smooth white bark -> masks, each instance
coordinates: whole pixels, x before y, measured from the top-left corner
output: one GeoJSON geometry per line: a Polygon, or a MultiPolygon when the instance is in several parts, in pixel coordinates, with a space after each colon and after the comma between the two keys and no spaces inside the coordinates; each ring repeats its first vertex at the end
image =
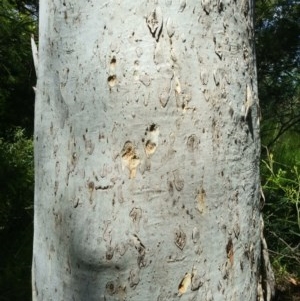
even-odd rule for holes
{"type": "Polygon", "coordinates": [[[256,301],[260,270],[260,229],[259,130],[251,4],[246,1],[175,0],[147,1],[63,1],[44,0],[40,5],[39,61],[35,121],[35,169],[36,173],[33,272],[33,300],[40,300],[229,300],[256,301]]]}

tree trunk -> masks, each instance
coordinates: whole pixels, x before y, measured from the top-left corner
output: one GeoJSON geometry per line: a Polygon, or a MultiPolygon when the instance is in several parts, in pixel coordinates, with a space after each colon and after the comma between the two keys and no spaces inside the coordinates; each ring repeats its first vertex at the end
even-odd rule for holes
{"type": "Polygon", "coordinates": [[[259,157],[260,153],[259,126],[252,17],[252,2],[231,0],[209,1],[167,0],[153,1],[41,0],[40,13],[39,61],[35,116],[35,199],[33,277],[33,300],[204,300],[257,301],[261,271],[260,266],[261,246],[259,157]]]}

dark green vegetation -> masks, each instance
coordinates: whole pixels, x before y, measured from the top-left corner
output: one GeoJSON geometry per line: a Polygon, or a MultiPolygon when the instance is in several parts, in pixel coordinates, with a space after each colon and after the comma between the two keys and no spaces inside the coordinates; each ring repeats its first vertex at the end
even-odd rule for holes
{"type": "MultiPolygon", "coordinates": [[[[267,239],[278,284],[278,300],[300,300],[299,294],[300,264],[300,117],[300,2],[293,0],[256,0],[256,41],[259,93],[262,115],[262,180],[266,201],[264,212],[267,239]]],[[[35,73],[32,61],[30,45],[30,35],[37,32],[37,0],[0,0],[0,158],[0,178],[1,184],[0,199],[0,300],[31,300],[31,272],[33,197],[33,147],[32,142],[34,97],[35,73]]]]}
{"type": "Polygon", "coordinates": [[[31,281],[30,277],[32,250],[33,184],[33,146],[32,139],[33,123],[34,93],[32,87],[35,83],[35,73],[31,57],[30,40],[30,34],[36,31],[36,21],[35,6],[27,0],[26,6],[23,1],[1,0],[0,5],[0,137],[0,181],[1,185],[0,198],[0,300],[31,300],[31,281]]]}
{"type": "Polygon", "coordinates": [[[261,132],[262,140],[262,158],[261,171],[263,188],[266,200],[264,208],[265,233],[278,286],[278,300],[300,300],[300,2],[285,0],[258,0],[256,4],[256,43],[259,95],[262,114],[261,132]]]}

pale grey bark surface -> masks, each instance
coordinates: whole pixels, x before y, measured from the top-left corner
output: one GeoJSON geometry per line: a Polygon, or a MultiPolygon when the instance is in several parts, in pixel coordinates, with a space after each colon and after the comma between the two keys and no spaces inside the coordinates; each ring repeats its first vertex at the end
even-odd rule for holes
{"type": "Polygon", "coordinates": [[[40,3],[39,61],[35,119],[35,170],[36,174],[33,269],[33,300],[223,300],[256,301],[260,272],[261,244],[260,240],[259,117],[257,99],[251,2],[230,0],[201,0],[119,1],[81,0],[71,1],[45,0],[40,3]]]}

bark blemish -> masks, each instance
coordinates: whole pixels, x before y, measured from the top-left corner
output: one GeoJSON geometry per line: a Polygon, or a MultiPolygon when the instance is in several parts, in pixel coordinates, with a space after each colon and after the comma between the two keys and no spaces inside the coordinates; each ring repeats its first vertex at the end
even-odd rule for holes
{"type": "Polygon", "coordinates": [[[220,33],[218,34],[217,34],[213,37],[213,41],[215,46],[214,48],[215,52],[219,58],[220,59],[222,59],[223,53],[222,36],[222,34],[220,33]]]}
{"type": "Polygon", "coordinates": [[[175,230],[174,241],[176,246],[181,250],[185,247],[186,241],[186,235],[180,227],[179,228],[175,230]]]}
{"type": "Polygon", "coordinates": [[[240,228],[239,223],[235,223],[233,230],[235,235],[236,239],[238,239],[240,234],[240,228]]]}
{"type": "Polygon", "coordinates": [[[153,142],[151,140],[147,140],[146,144],[145,145],[145,150],[147,157],[149,157],[156,151],[157,145],[153,142]]]}
{"type": "Polygon", "coordinates": [[[138,284],[140,280],[139,275],[139,270],[137,269],[133,270],[130,271],[129,280],[129,284],[131,288],[132,286],[133,290],[138,284]]]}
{"type": "Polygon", "coordinates": [[[150,158],[156,151],[158,145],[159,127],[155,124],[151,124],[146,130],[147,140],[144,147],[147,158],[150,158]]]}
{"type": "Polygon", "coordinates": [[[136,177],[136,170],[140,163],[140,160],[137,154],[134,146],[132,142],[130,141],[125,142],[125,143],[121,152],[122,164],[123,167],[125,167],[129,169],[129,178],[132,179],[136,177]]]}
{"type": "Polygon", "coordinates": [[[197,270],[194,268],[193,268],[191,276],[191,290],[194,291],[198,290],[203,284],[204,283],[204,279],[201,278],[199,274],[197,274],[197,270]]]}
{"type": "Polygon", "coordinates": [[[162,32],[163,26],[163,19],[162,12],[160,7],[156,7],[148,16],[146,19],[146,22],[151,34],[154,39],[155,37],[156,42],[158,42],[162,32]]]}
{"type": "Polygon", "coordinates": [[[133,234],[131,241],[133,244],[135,248],[138,252],[138,256],[137,261],[139,268],[145,267],[146,265],[145,254],[146,256],[146,249],[145,247],[139,238],[136,234],[133,234]]]}
{"type": "Polygon", "coordinates": [[[54,207],[53,209],[53,214],[55,218],[55,226],[61,226],[63,219],[61,212],[57,211],[55,211],[54,207]]]}
{"type": "Polygon", "coordinates": [[[113,188],[114,185],[112,184],[108,184],[110,185],[101,185],[95,186],[95,190],[107,190],[113,188]]]}
{"type": "Polygon", "coordinates": [[[151,80],[150,76],[146,73],[142,73],[139,77],[140,82],[146,86],[148,86],[146,87],[150,86],[151,82],[151,80]]]}
{"type": "Polygon", "coordinates": [[[170,39],[174,34],[175,32],[175,28],[173,22],[171,18],[168,18],[166,25],[167,33],[170,39]]]}
{"type": "Polygon", "coordinates": [[[106,283],[106,288],[105,286],[106,290],[106,293],[112,296],[113,295],[115,294],[116,290],[115,285],[113,281],[110,281],[106,283]]]}
{"type": "Polygon", "coordinates": [[[181,177],[179,171],[180,170],[175,170],[174,172],[173,170],[174,184],[177,191],[181,191],[184,187],[184,181],[181,177]]]}
{"type": "Polygon", "coordinates": [[[220,71],[221,70],[218,69],[214,70],[213,74],[214,80],[216,86],[219,86],[221,80],[221,76],[220,71]]]}
{"type": "Polygon", "coordinates": [[[109,67],[110,71],[110,75],[107,79],[108,84],[110,88],[113,88],[117,83],[117,77],[115,73],[116,62],[116,58],[117,57],[113,56],[110,61],[109,67]]]}
{"type": "Polygon", "coordinates": [[[179,12],[183,12],[186,7],[186,3],[187,5],[186,0],[180,0],[180,3],[179,12]]]}
{"type": "Polygon", "coordinates": [[[230,237],[226,246],[226,248],[227,258],[228,258],[231,265],[233,265],[234,254],[233,249],[233,243],[231,238],[230,237]]]}
{"type": "Polygon", "coordinates": [[[161,104],[163,108],[165,108],[170,98],[170,91],[169,87],[165,87],[161,93],[160,92],[159,99],[161,104]]]}
{"type": "Polygon", "coordinates": [[[55,197],[57,194],[58,189],[59,185],[59,182],[57,181],[55,181],[54,186],[54,191],[55,197]]]}
{"type": "Polygon", "coordinates": [[[87,187],[88,185],[88,191],[90,196],[89,199],[89,200],[92,205],[94,192],[95,188],[95,185],[93,181],[89,181],[87,187]]]}
{"type": "Polygon", "coordinates": [[[79,203],[79,198],[76,198],[73,202],[73,207],[76,208],[78,207],[79,203]]]}
{"type": "Polygon", "coordinates": [[[187,292],[187,290],[191,284],[191,279],[192,277],[190,273],[186,273],[182,280],[181,281],[178,287],[178,296],[180,296],[187,292]]]}
{"type": "Polygon", "coordinates": [[[139,227],[140,221],[142,217],[142,209],[140,208],[133,208],[130,212],[129,216],[130,216],[135,226],[135,228],[136,232],[139,232],[139,227]]]}
{"type": "Polygon", "coordinates": [[[200,79],[203,85],[207,85],[208,83],[209,78],[209,74],[208,74],[207,70],[203,69],[200,73],[200,79]]]}
{"type": "Polygon", "coordinates": [[[115,68],[116,64],[116,58],[117,57],[113,56],[110,62],[110,68],[113,69],[115,68]]]}
{"type": "Polygon", "coordinates": [[[88,188],[90,193],[93,192],[93,191],[95,187],[93,180],[92,182],[91,180],[88,184],[88,188]]]}
{"type": "Polygon", "coordinates": [[[198,228],[196,227],[194,227],[192,233],[192,237],[193,243],[197,243],[199,241],[200,237],[200,232],[198,228]]]}
{"type": "Polygon", "coordinates": [[[124,198],[122,189],[122,185],[119,185],[117,189],[117,197],[120,204],[124,202],[124,198]]]}
{"type": "Polygon", "coordinates": [[[118,252],[120,256],[123,256],[126,252],[128,248],[128,245],[121,242],[121,243],[116,246],[116,252],[118,252]]]}
{"type": "Polygon", "coordinates": [[[171,197],[174,195],[174,187],[172,182],[170,181],[168,181],[168,191],[171,197]]]}
{"type": "Polygon", "coordinates": [[[198,140],[196,135],[194,134],[193,134],[189,136],[187,140],[187,148],[189,152],[195,152],[193,151],[197,148],[197,144],[199,143],[199,140],[198,140]]]}
{"type": "Polygon", "coordinates": [[[211,7],[212,3],[211,5],[211,0],[201,0],[201,4],[203,9],[208,16],[212,8],[211,7]]]}
{"type": "Polygon", "coordinates": [[[244,113],[244,119],[246,120],[251,109],[254,103],[254,98],[252,92],[252,88],[247,83],[246,90],[246,94],[245,101],[243,109],[244,113]]]}
{"type": "Polygon", "coordinates": [[[198,194],[197,197],[197,209],[198,209],[200,213],[204,213],[206,206],[206,193],[204,189],[202,187],[201,190],[198,194]]]}
{"type": "Polygon", "coordinates": [[[60,173],[60,165],[59,161],[56,161],[55,168],[56,177],[58,177],[59,173],[60,173]]]}
{"type": "Polygon", "coordinates": [[[117,82],[117,78],[116,75],[110,75],[107,79],[108,84],[110,88],[111,88],[115,86],[117,82]]]}
{"type": "Polygon", "coordinates": [[[114,253],[114,248],[112,246],[108,246],[106,252],[106,260],[110,261],[113,257],[114,253]]]}
{"type": "MultiPolygon", "coordinates": [[[[93,153],[95,145],[94,146],[93,142],[89,139],[90,140],[84,139],[85,145],[85,149],[90,156],[92,153],[93,153]]],[[[84,136],[85,138],[85,135],[84,136]]]]}

